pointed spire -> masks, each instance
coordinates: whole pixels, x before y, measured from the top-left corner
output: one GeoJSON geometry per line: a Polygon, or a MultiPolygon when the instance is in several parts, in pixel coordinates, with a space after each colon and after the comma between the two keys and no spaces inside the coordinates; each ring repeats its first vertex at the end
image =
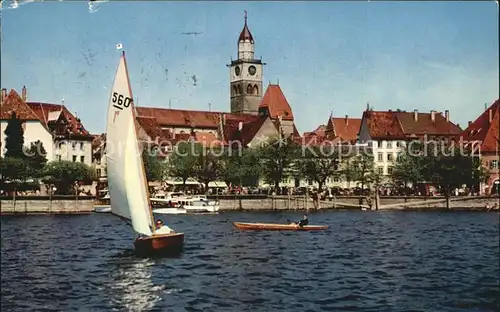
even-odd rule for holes
{"type": "Polygon", "coordinates": [[[245,9],[244,14],[244,18],[245,22],[244,23],[244,27],[240,34],[239,38],[239,42],[249,40],[252,44],[254,41],[253,37],[247,25],[247,12],[245,9]]]}

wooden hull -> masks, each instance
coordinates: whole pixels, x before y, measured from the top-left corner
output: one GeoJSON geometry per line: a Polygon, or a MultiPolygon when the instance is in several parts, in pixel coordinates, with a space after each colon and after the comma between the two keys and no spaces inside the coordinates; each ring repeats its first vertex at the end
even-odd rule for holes
{"type": "Polygon", "coordinates": [[[173,234],[159,234],[148,237],[137,238],[134,243],[136,253],[143,255],[173,255],[182,252],[184,243],[184,233],[175,233],[173,234]]]}
{"type": "Polygon", "coordinates": [[[236,228],[244,230],[257,230],[280,231],[311,231],[324,230],[328,229],[328,226],[313,225],[309,225],[301,227],[297,225],[293,224],[282,224],[260,223],[251,223],[233,222],[233,224],[236,228]]]}

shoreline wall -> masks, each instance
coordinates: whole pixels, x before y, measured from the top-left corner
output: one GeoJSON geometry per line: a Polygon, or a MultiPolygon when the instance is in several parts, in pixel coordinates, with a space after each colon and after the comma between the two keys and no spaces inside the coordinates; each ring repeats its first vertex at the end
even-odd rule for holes
{"type": "MultiPolygon", "coordinates": [[[[93,213],[96,202],[93,196],[17,196],[15,199],[11,197],[0,197],[0,214],[9,214],[46,213],[59,214],[72,214],[93,213]]],[[[492,207],[500,202],[500,197],[474,196],[458,196],[449,198],[449,208],[447,208],[446,198],[441,196],[430,197],[420,196],[380,196],[379,210],[472,210],[479,210],[486,211],[488,207],[492,207]]],[[[232,196],[209,196],[209,200],[219,200],[220,211],[280,211],[295,210],[300,211],[313,210],[314,206],[312,199],[307,199],[303,196],[282,196],[248,195],[232,196]]],[[[358,196],[341,196],[320,202],[319,210],[335,209],[340,210],[351,209],[360,210],[362,205],[366,207],[366,197],[358,196]]]]}

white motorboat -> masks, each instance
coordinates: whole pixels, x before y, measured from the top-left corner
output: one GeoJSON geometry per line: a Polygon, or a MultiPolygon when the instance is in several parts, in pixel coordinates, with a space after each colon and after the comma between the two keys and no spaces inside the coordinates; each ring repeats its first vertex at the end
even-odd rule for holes
{"type": "Polygon", "coordinates": [[[97,200],[97,203],[93,205],[94,211],[94,212],[99,213],[109,213],[111,212],[111,208],[109,192],[105,196],[97,200]]]}
{"type": "Polygon", "coordinates": [[[190,213],[195,213],[218,212],[219,210],[219,204],[216,202],[209,202],[206,200],[198,198],[194,198],[193,197],[189,198],[179,199],[179,201],[180,207],[185,209],[190,213]]]}
{"type": "Polygon", "coordinates": [[[187,210],[182,208],[156,208],[158,209],[153,209],[153,213],[158,214],[186,214],[187,212],[187,210]]]}

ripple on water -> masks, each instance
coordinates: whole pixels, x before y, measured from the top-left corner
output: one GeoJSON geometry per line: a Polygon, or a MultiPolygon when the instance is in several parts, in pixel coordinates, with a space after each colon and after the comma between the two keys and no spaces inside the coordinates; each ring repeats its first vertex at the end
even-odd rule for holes
{"type": "Polygon", "coordinates": [[[318,223],[329,224],[331,230],[323,232],[246,232],[235,230],[228,220],[274,222],[301,217],[298,213],[233,213],[199,216],[171,216],[168,223],[186,234],[186,248],[179,258],[139,258],[134,255],[132,247],[133,234],[128,226],[112,216],[101,214],[82,216],[43,216],[1,217],[1,258],[2,274],[1,285],[1,311],[70,311],[74,310],[109,311],[396,311],[498,311],[500,302],[498,257],[499,253],[499,238],[498,213],[381,212],[365,213],[353,211],[311,213],[311,219],[318,223]]]}

